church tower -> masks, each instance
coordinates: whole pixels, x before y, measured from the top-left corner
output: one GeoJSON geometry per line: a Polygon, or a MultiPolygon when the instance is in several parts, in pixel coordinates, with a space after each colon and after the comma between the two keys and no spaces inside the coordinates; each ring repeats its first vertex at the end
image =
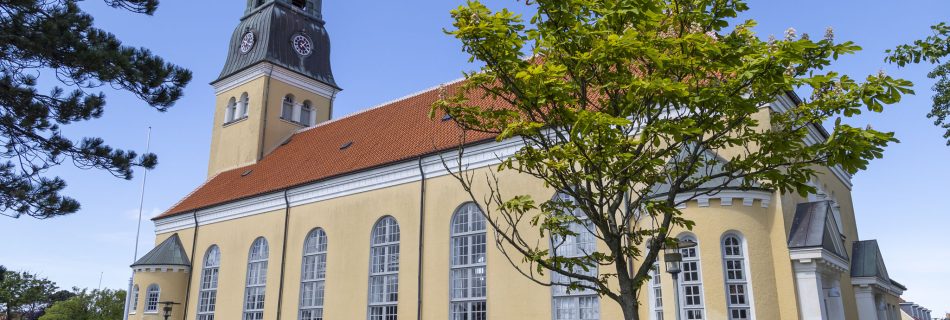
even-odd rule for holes
{"type": "Polygon", "coordinates": [[[330,120],[334,97],[341,89],[335,84],[330,65],[330,45],[321,10],[323,0],[248,0],[246,10],[231,38],[226,62],[218,79],[212,82],[216,96],[214,121],[208,172],[209,178],[223,171],[255,163],[299,130],[330,120]]]}

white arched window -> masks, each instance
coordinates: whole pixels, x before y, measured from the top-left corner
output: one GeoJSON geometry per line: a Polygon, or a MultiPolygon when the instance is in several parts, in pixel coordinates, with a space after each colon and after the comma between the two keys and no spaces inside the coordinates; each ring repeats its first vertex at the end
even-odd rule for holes
{"type": "Polygon", "coordinates": [[[369,293],[368,320],[392,320],[397,318],[399,255],[400,232],[398,224],[393,217],[388,216],[379,220],[372,230],[369,287],[369,293]]]}
{"type": "Polygon", "coordinates": [[[451,224],[451,250],[450,283],[451,289],[450,298],[451,320],[487,319],[486,292],[486,221],[478,206],[474,203],[467,203],[458,208],[453,216],[451,224]]]}
{"type": "Polygon", "coordinates": [[[746,264],[745,252],[742,239],[739,235],[730,233],[724,236],[722,240],[722,249],[725,280],[726,296],[729,320],[743,320],[752,318],[751,312],[752,298],[749,289],[748,274],[746,264]]]}
{"type": "Polygon", "coordinates": [[[704,319],[704,308],[703,287],[699,251],[699,245],[697,239],[691,235],[685,235],[678,238],[682,241],[697,243],[695,247],[680,249],[682,256],[682,277],[680,294],[681,294],[683,320],[695,320],[704,319]]]}
{"type": "MultiPolygon", "coordinates": [[[[568,287],[563,285],[552,285],[553,320],[584,320],[599,319],[600,303],[599,295],[595,291],[583,288],[567,291],[568,287]]],[[[552,237],[551,250],[553,255],[570,258],[583,257],[596,251],[596,237],[592,232],[594,227],[585,214],[581,210],[577,209],[570,213],[582,221],[570,225],[570,229],[578,236],[552,237]]],[[[579,281],[555,272],[551,272],[552,283],[568,284],[579,281]]],[[[575,273],[596,277],[599,273],[596,266],[589,266],[587,272],[580,267],[575,267],[575,273]]],[[[562,201],[574,202],[572,198],[566,194],[560,192],[557,196],[562,201]]]]}
{"type": "Polygon", "coordinates": [[[323,320],[324,293],[326,269],[327,237],[325,233],[322,229],[318,228],[310,232],[305,240],[302,267],[299,320],[323,320]]]}
{"type": "Polygon", "coordinates": [[[310,126],[312,124],[311,119],[313,112],[310,100],[303,102],[301,109],[299,121],[302,125],[306,126],[310,126]]]}
{"type": "Polygon", "coordinates": [[[219,249],[216,245],[212,245],[208,250],[204,258],[200,287],[198,313],[197,320],[213,320],[215,311],[217,292],[218,278],[220,262],[220,253],[219,249]]]}
{"type": "Polygon", "coordinates": [[[663,304],[661,280],[660,264],[656,262],[650,272],[651,277],[649,294],[650,298],[650,306],[652,313],[652,320],[664,320],[663,311],[663,304]]]}
{"type": "Polygon", "coordinates": [[[238,118],[245,118],[248,116],[249,104],[249,97],[248,95],[245,91],[241,96],[241,97],[238,103],[238,118]]]}
{"type": "Polygon", "coordinates": [[[236,107],[237,109],[236,103],[237,105],[235,98],[231,97],[228,102],[226,106],[226,112],[224,120],[224,123],[229,123],[233,121],[237,118],[236,111],[237,113],[236,107]]]}
{"type": "Polygon", "coordinates": [[[147,289],[145,302],[145,306],[144,313],[158,313],[158,305],[160,297],[160,287],[156,284],[151,284],[147,289]]]}
{"type": "Polygon", "coordinates": [[[281,119],[290,121],[294,121],[293,117],[294,109],[294,96],[289,94],[284,97],[282,104],[281,115],[281,119]]]}
{"type": "Polygon", "coordinates": [[[260,237],[254,241],[249,251],[244,304],[244,313],[243,320],[264,320],[263,315],[266,285],[266,278],[268,262],[268,245],[266,239],[260,237]]]}
{"type": "Polygon", "coordinates": [[[139,287],[137,284],[133,286],[132,291],[129,310],[130,310],[130,314],[132,314],[136,313],[137,309],[137,305],[139,300],[139,287]]]}

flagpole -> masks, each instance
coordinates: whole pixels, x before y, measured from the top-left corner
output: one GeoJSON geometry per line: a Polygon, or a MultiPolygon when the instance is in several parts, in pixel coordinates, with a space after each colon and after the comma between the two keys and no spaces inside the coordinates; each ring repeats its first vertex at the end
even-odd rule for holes
{"type": "MultiPolygon", "coordinates": [[[[140,203],[138,213],[137,228],[135,240],[135,245],[132,262],[134,264],[138,257],[139,242],[143,212],[147,177],[148,170],[146,168],[143,172],[143,177],[140,192],[140,203]]],[[[129,279],[125,305],[123,316],[123,320],[128,320],[128,314],[129,316],[131,298],[133,295],[132,291],[133,285],[134,269],[133,272],[129,279]]],[[[149,126],[147,132],[147,139],[145,153],[142,155],[146,155],[150,152],[151,126],[149,126]]]]}

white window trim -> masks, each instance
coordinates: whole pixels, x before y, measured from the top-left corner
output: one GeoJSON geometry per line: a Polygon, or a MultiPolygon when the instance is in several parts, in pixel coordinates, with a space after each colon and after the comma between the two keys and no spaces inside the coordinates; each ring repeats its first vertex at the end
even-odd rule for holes
{"type": "MultiPolygon", "coordinates": [[[[486,319],[488,315],[487,301],[488,285],[487,260],[487,222],[484,218],[478,205],[472,202],[467,202],[458,207],[455,211],[450,220],[450,239],[449,244],[450,248],[449,289],[449,319],[454,319],[453,308],[456,304],[466,304],[470,307],[474,303],[484,303],[484,315],[486,319]],[[470,296],[466,298],[453,298],[455,281],[454,276],[454,270],[460,270],[473,271],[479,268],[484,272],[485,282],[485,295],[480,297],[471,297],[472,285],[473,278],[470,278],[465,290],[468,291],[470,296]],[[470,261],[466,264],[455,264],[456,250],[454,243],[455,239],[460,238],[468,238],[469,241],[466,246],[470,257],[475,247],[472,241],[478,235],[484,236],[484,249],[483,253],[484,257],[481,262],[474,262],[470,261]],[[470,230],[463,232],[456,232],[455,227],[457,218],[464,213],[470,215],[468,225],[472,226],[473,216],[482,219],[482,229],[474,231],[470,230]]],[[[467,319],[474,319],[475,313],[470,309],[465,314],[467,319]]]]}
{"type": "MultiPolygon", "coordinates": [[[[393,246],[399,249],[396,254],[398,260],[401,265],[401,229],[397,220],[393,217],[388,215],[381,218],[373,225],[371,233],[371,240],[369,266],[367,309],[367,320],[373,320],[372,313],[373,308],[380,307],[384,308],[391,307],[396,307],[396,314],[397,318],[399,313],[398,304],[399,280],[398,274],[401,269],[398,264],[395,271],[389,270],[382,272],[373,272],[373,249],[378,248],[385,248],[393,246]],[[397,301],[373,302],[372,291],[373,280],[378,277],[383,279],[384,292],[389,292],[384,289],[389,285],[384,281],[394,275],[396,279],[396,285],[397,301]],[[386,231],[386,236],[383,242],[376,243],[377,228],[382,222],[392,219],[392,223],[386,231]],[[390,241],[391,229],[393,225],[399,237],[395,241],[390,241]]],[[[384,256],[387,256],[384,252],[384,256]]]]}
{"type": "Polygon", "coordinates": [[[267,272],[269,257],[269,245],[267,240],[263,237],[257,237],[252,244],[248,254],[248,260],[245,277],[245,287],[244,294],[241,300],[242,302],[242,319],[247,319],[248,313],[255,313],[259,312],[263,315],[265,308],[257,309],[248,309],[248,294],[251,289],[263,288],[265,295],[263,300],[266,304],[266,294],[267,272]],[[262,265],[264,270],[263,279],[263,283],[251,285],[248,282],[250,276],[249,272],[252,264],[258,264],[262,265]],[[261,259],[253,260],[254,249],[259,241],[263,241],[263,258],[261,259]]]}
{"type": "Polygon", "coordinates": [[[658,320],[664,319],[665,317],[658,317],[655,315],[664,313],[664,307],[661,305],[657,305],[656,301],[662,301],[662,273],[660,270],[660,266],[659,262],[656,262],[651,272],[653,277],[649,281],[649,293],[648,297],[649,301],[650,313],[649,319],[658,320]]]}
{"type": "Polygon", "coordinates": [[[132,289],[133,291],[131,296],[132,300],[130,301],[129,314],[136,314],[137,310],[137,306],[139,298],[140,290],[140,289],[138,284],[134,285],[132,289]]]}
{"type": "Polygon", "coordinates": [[[213,319],[215,314],[217,293],[220,270],[220,248],[216,245],[212,245],[207,251],[204,257],[204,261],[202,264],[202,271],[199,284],[198,304],[198,308],[196,309],[197,319],[201,319],[205,316],[209,316],[213,319]],[[212,274],[214,287],[205,288],[205,278],[211,270],[215,270],[213,276],[212,274]],[[202,294],[208,293],[215,296],[215,302],[210,303],[207,305],[203,305],[202,294]],[[213,252],[216,256],[213,265],[209,265],[210,257],[213,252]],[[201,311],[203,307],[208,307],[210,306],[213,311],[201,311]]]}
{"type": "Polygon", "coordinates": [[[706,300],[705,293],[705,289],[702,272],[702,261],[701,256],[700,243],[695,235],[687,233],[676,237],[682,241],[693,241],[697,245],[691,248],[695,250],[695,258],[689,258],[683,257],[683,263],[688,262],[695,261],[697,268],[697,276],[698,280],[693,282],[687,283],[685,277],[685,271],[679,275],[681,278],[679,282],[679,303],[681,312],[683,319],[688,319],[687,310],[700,310],[702,319],[707,319],[705,307],[706,300]],[[700,303],[698,306],[687,307],[686,302],[686,291],[685,287],[688,285],[698,285],[699,289],[700,303]]]}
{"type": "Polygon", "coordinates": [[[741,233],[734,231],[725,232],[720,241],[723,267],[723,274],[727,313],[727,318],[731,316],[731,310],[732,308],[728,285],[731,284],[745,284],[746,306],[735,306],[738,308],[747,308],[749,313],[749,319],[756,319],[755,314],[755,307],[750,270],[750,260],[748,254],[748,241],[741,233]],[[744,279],[743,281],[730,281],[727,274],[725,246],[725,240],[729,237],[735,237],[739,242],[739,247],[742,252],[741,256],[744,279]]]}
{"type": "MultiPolygon", "coordinates": [[[[325,305],[325,294],[326,272],[324,264],[323,277],[320,277],[319,264],[314,266],[314,272],[318,275],[313,279],[306,279],[304,273],[306,269],[305,264],[308,257],[313,256],[315,262],[320,260],[316,257],[323,256],[326,262],[328,241],[325,231],[321,228],[315,228],[309,232],[305,238],[301,272],[301,281],[298,314],[298,319],[301,319],[303,311],[319,310],[322,316],[325,305]],[[321,290],[320,295],[324,295],[323,300],[318,306],[304,306],[302,299],[304,295],[304,286],[311,283],[323,283],[324,285],[321,290]],[[308,252],[308,243],[312,236],[316,236],[318,242],[322,234],[323,244],[318,243],[317,248],[314,252],[308,252]],[[320,247],[324,247],[321,251],[320,247]]],[[[314,294],[317,294],[315,290],[314,294]]]]}
{"type": "Polygon", "coordinates": [[[237,105],[237,101],[235,97],[231,97],[226,104],[223,124],[227,124],[232,122],[236,119],[237,105]]]}
{"type": "MultiPolygon", "coordinates": [[[[566,299],[574,300],[577,311],[578,319],[580,316],[580,302],[582,298],[587,298],[594,297],[597,304],[596,308],[597,316],[595,319],[601,319],[602,314],[600,297],[597,293],[587,292],[581,292],[575,291],[568,293],[558,293],[559,289],[557,285],[551,285],[551,316],[552,320],[558,320],[557,315],[558,306],[556,302],[557,300],[566,299]]],[[[549,252],[552,254],[556,254],[557,249],[555,245],[557,240],[552,237],[549,242],[550,248],[549,252]]],[[[559,192],[553,197],[556,198],[561,197],[565,200],[573,200],[566,194],[559,192]]],[[[592,232],[595,232],[583,224],[579,224],[582,228],[592,232]]],[[[586,217],[578,217],[582,222],[589,219],[586,217]]],[[[595,267],[593,271],[595,274],[599,274],[599,269],[595,267]]],[[[551,278],[557,276],[552,271],[551,278]]],[[[581,255],[571,255],[571,257],[576,257],[581,255]]]]}
{"type": "Polygon", "coordinates": [[[143,313],[148,314],[158,314],[158,305],[161,300],[161,287],[156,284],[151,284],[146,288],[146,293],[144,309],[143,313]],[[151,288],[157,288],[155,303],[155,308],[151,310],[149,308],[149,303],[151,292],[152,294],[151,288]]]}

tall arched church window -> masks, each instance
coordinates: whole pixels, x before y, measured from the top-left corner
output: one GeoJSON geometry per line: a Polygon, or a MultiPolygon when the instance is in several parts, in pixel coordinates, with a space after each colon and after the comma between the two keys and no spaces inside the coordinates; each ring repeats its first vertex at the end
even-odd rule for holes
{"type": "Polygon", "coordinates": [[[133,286],[132,291],[129,310],[130,310],[130,314],[132,314],[136,313],[139,300],[139,292],[140,290],[138,285],[137,284],[133,286]]]}
{"type": "Polygon", "coordinates": [[[311,231],[307,236],[304,246],[303,261],[301,281],[299,320],[323,320],[324,295],[326,271],[327,241],[326,233],[322,229],[318,228],[311,231]]]}
{"type": "Polygon", "coordinates": [[[704,319],[704,305],[703,288],[699,250],[699,246],[696,238],[690,235],[679,237],[680,241],[687,241],[697,243],[695,247],[681,249],[682,259],[682,270],[681,295],[683,319],[690,320],[697,320],[704,319]]]}
{"type": "Polygon", "coordinates": [[[300,123],[305,126],[312,126],[311,117],[313,113],[311,102],[308,100],[303,102],[301,109],[300,116],[300,123]]]}
{"type": "MultiPolygon", "coordinates": [[[[567,290],[567,285],[552,285],[553,320],[590,320],[599,319],[600,303],[599,295],[595,291],[588,289],[567,290]]],[[[551,250],[554,255],[573,258],[586,256],[596,251],[596,238],[593,232],[594,228],[592,224],[583,212],[575,209],[572,214],[580,219],[580,223],[573,223],[569,228],[578,236],[552,237],[551,250]]],[[[551,271],[552,283],[568,284],[579,281],[575,279],[551,271]]],[[[590,266],[588,272],[579,266],[573,272],[592,276],[597,276],[599,272],[596,266],[590,266]]],[[[563,201],[574,202],[573,198],[563,193],[556,195],[563,201]]]]}
{"type": "Polygon", "coordinates": [[[746,263],[745,252],[742,239],[739,235],[733,234],[728,234],[722,238],[722,249],[725,279],[726,296],[729,320],[743,320],[752,318],[751,312],[752,298],[748,285],[749,281],[746,263]]]}
{"type": "Polygon", "coordinates": [[[651,319],[656,320],[663,320],[663,304],[661,278],[660,265],[656,262],[650,272],[651,277],[649,294],[650,300],[650,306],[652,313],[651,319]]]}
{"type": "Polygon", "coordinates": [[[255,240],[252,245],[249,252],[246,280],[246,287],[244,303],[244,313],[243,320],[264,320],[263,316],[265,297],[267,268],[268,264],[268,245],[266,239],[260,237],[255,240]]]}
{"type": "Polygon", "coordinates": [[[249,97],[247,93],[246,92],[241,95],[238,105],[238,118],[245,118],[248,116],[249,108],[249,97]]]}
{"type": "Polygon", "coordinates": [[[282,103],[281,116],[282,119],[290,121],[294,121],[293,117],[294,107],[294,96],[289,94],[285,96],[282,103]]]}
{"type": "Polygon", "coordinates": [[[160,286],[156,284],[152,284],[148,286],[146,293],[145,306],[144,313],[158,313],[158,305],[160,297],[160,286]]]}
{"type": "Polygon", "coordinates": [[[213,320],[214,316],[216,303],[218,278],[220,262],[220,252],[217,246],[213,245],[208,250],[204,258],[200,287],[198,313],[197,320],[213,320]]]}
{"type": "Polygon", "coordinates": [[[400,232],[398,224],[393,217],[388,216],[379,220],[373,228],[371,242],[371,253],[369,283],[369,293],[368,320],[392,320],[397,318],[399,255],[400,232]]]}
{"type": "Polygon", "coordinates": [[[236,119],[237,105],[236,101],[234,97],[231,97],[228,102],[226,106],[226,112],[225,116],[224,123],[228,123],[233,121],[236,119]]]}
{"type": "Polygon", "coordinates": [[[486,221],[477,204],[473,203],[467,203],[458,208],[453,216],[451,224],[451,235],[450,298],[451,320],[487,319],[486,292],[487,277],[486,268],[486,221]]]}

